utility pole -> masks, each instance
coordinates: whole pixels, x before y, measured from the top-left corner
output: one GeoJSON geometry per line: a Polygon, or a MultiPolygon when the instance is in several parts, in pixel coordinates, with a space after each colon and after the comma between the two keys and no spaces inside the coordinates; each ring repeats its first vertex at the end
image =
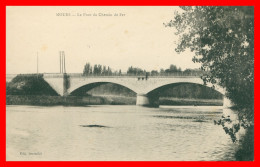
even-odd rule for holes
{"type": "Polygon", "coordinates": [[[59,55],[60,67],[60,74],[61,72],[61,52],[59,50],[59,55]]]}
{"type": "Polygon", "coordinates": [[[64,62],[63,58],[62,51],[60,52],[61,54],[62,61],[61,65],[62,69],[61,67],[61,73],[63,73],[63,60],[64,62]]]}
{"type": "Polygon", "coordinates": [[[64,62],[64,73],[66,73],[66,70],[65,61],[66,63],[65,58],[65,52],[63,50],[64,62]]]}
{"type": "Polygon", "coordinates": [[[61,74],[66,73],[65,59],[65,52],[63,51],[59,51],[60,57],[60,73],[63,73],[61,74]]]}

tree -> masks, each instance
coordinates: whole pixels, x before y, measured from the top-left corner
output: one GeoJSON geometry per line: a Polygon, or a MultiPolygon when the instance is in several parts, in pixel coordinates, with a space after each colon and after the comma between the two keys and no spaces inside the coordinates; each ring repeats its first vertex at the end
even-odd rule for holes
{"type": "Polygon", "coordinates": [[[108,75],[112,75],[112,71],[110,67],[108,65],[107,74],[108,75]]]}
{"type": "Polygon", "coordinates": [[[209,82],[216,84],[218,79],[218,84],[226,88],[227,92],[227,96],[231,99],[234,104],[241,108],[252,108],[243,114],[249,119],[253,119],[252,107],[254,106],[254,15],[254,7],[229,7],[217,6],[219,7],[211,6],[198,6],[194,7],[182,7],[184,13],[176,13],[175,19],[164,25],[177,28],[176,35],[181,36],[176,51],[179,53],[184,51],[188,48],[195,53],[192,61],[201,63],[201,69],[205,71],[209,69],[210,73],[206,75],[202,78],[205,82],[209,82]]]}
{"type": "Polygon", "coordinates": [[[107,71],[106,66],[103,66],[102,75],[107,75],[107,71]]]}
{"type": "Polygon", "coordinates": [[[93,73],[92,66],[90,66],[89,73],[89,75],[92,75],[93,73]]]}
{"type": "Polygon", "coordinates": [[[93,74],[96,75],[98,74],[98,66],[96,64],[94,65],[93,74]]]}
{"type": "Polygon", "coordinates": [[[97,67],[98,71],[97,72],[98,75],[101,75],[102,71],[102,65],[98,64],[97,67]]]}
{"type": "Polygon", "coordinates": [[[169,68],[169,72],[171,73],[179,71],[177,69],[177,67],[178,66],[171,64],[169,68]]]}
{"type": "Polygon", "coordinates": [[[164,75],[165,71],[162,67],[160,70],[160,74],[163,75],[164,75]]]}
{"type": "MultiPolygon", "coordinates": [[[[120,68],[119,72],[115,71],[111,71],[113,70],[108,66],[107,68],[105,65],[96,64],[92,67],[90,63],[87,62],[84,67],[83,71],[83,75],[85,76],[92,75],[101,75],[105,76],[118,75],[122,75],[121,69],[120,68]]],[[[133,71],[137,69],[135,68],[131,68],[133,67],[129,68],[132,74],[135,72],[133,71]]]]}
{"type": "Polygon", "coordinates": [[[230,98],[233,103],[238,107],[240,121],[245,128],[251,127],[253,130],[254,110],[254,7],[240,7],[234,6],[230,7],[226,6],[196,6],[182,7],[183,12],[177,12],[173,20],[165,24],[167,26],[176,28],[176,33],[180,38],[176,50],[179,53],[184,51],[189,48],[195,55],[193,58],[193,62],[201,63],[201,70],[211,72],[201,78],[206,82],[210,82],[214,84],[218,84],[226,89],[227,93],[226,96],[230,98]]]}
{"type": "Polygon", "coordinates": [[[83,75],[85,75],[86,76],[91,74],[92,72],[92,68],[90,64],[91,63],[86,63],[83,70],[83,75]]]}
{"type": "Polygon", "coordinates": [[[156,70],[152,70],[151,72],[151,76],[155,76],[159,75],[159,72],[156,70]]]}
{"type": "Polygon", "coordinates": [[[132,67],[132,66],[128,68],[127,73],[127,74],[134,75],[145,75],[146,71],[140,68],[132,67]]]}

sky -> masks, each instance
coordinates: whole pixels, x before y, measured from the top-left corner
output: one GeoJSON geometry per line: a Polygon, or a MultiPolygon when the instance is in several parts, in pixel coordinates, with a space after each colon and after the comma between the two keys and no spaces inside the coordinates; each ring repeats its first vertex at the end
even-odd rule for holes
{"type": "Polygon", "coordinates": [[[201,65],[192,62],[192,58],[194,54],[189,51],[179,54],[175,53],[176,43],[179,37],[174,34],[174,28],[166,27],[163,24],[173,19],[175,10],[182,10],[177,7],[164,6],[158,7],[138,7],[134,6],[126,7],[99,7],[95,6],[89,7],[80,6],[72,7],[64,6],[51,7],[7,6],[6,11],[7,16],[6,33],[7,37],[6,42],[6,74],[33,73],[37,73],[37,53],[38,55],[38,68],[40,73],[58,73],[60,69],[59,60],[59,51],[64,51],[66,56],[66,73],[82,73],[85,63],[89,61],[92,65],[99,64],[109,66],[114,70],[121,70],[126,73],[128,67],[132,66],[141,68],[147,71],[165,69],[174,64],[183,69],[190,68],[197,68],[201,65]]]}

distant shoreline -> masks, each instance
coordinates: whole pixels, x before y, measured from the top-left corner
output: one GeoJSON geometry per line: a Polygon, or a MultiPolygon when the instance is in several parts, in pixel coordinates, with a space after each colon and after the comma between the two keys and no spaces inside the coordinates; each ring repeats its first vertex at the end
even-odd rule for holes
{"type": "MultiPolygon", "coordinates": [[[[34,95],[6,95],[6,105],[28,105],[51,106],[59,105],[70,106],[76,106],[99,105],[135,105],[136,103],[136,97],[117,96],[113,95],[99,96],[69,96],[65,97],[59,96],[34,95]]],[[[181,106],[179,105],[196,106],[221,106],[224,104],[223,103],[221,99],[199,99],[179,98],[165,97],[161,97],[159,100],[159,104],[162,105],[181,106]]]]}

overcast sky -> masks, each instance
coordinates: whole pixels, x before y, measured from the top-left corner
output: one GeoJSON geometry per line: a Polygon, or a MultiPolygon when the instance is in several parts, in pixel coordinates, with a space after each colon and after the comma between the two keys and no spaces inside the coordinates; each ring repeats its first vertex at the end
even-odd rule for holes
{"type": "Polygon", "coordinates": [[[17,73],[35,73],[37,68],[37,51],[39,59],[39,72],[43,72],[52,73],[59,72],[59,51],[65,51],[66,59],[66,71],[69,73],[81,73],[86,62],[93,64],[99,64],[109,66],[114,70],[122,69],[124,73],[130,65],[148,70],[158,70],[161,68],[168,68],[170,64],[174,64],[183,69],[188,68],[197,68],[200,64],[195,64],[191,61],[193,54],[189,52],[178,54],[175,51],[176,45],[174,44],[178,39],[174,34],[174,28],[167,28],[162,24],[171,20],[174,16],[174,10],[181,10],[177,7],[7,7],[7,42],[6,69],[8,74],[17,73]],[[71,16],[57,16],[58,13],[67,13],[71,16]],[[101,14],[110,14],[113,16],[99,16],[101,14]],[[114,16],[115,13],[120,14],[121,12],[123,16],[114,16]],[[91,16],[84,16],[86,14],[91,14],[91,16]],[[95,12],[97,16],[92,16],[95,12]],[[77,16],[79,14],[83,16],[77,16]]]}

